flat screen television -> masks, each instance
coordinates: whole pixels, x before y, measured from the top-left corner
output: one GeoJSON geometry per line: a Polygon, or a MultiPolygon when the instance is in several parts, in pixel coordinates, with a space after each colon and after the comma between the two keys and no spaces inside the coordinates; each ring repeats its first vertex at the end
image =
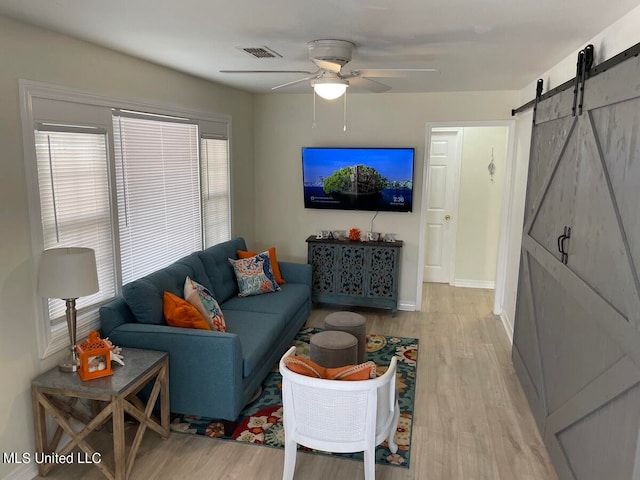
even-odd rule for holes
{"type": "Polygon", "coordinates": [[[302,147],[302,156],[304,199],[305,208],[408,212],[412,211],[414,148],[346,148],[302,147]]]}

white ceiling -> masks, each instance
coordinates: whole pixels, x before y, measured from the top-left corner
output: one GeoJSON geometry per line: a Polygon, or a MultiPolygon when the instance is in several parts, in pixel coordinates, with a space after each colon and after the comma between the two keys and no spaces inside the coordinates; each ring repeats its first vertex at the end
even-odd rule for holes
{"type": "MultiPolygon", "coordinates": [[[[354,42],[357,47],[352,60],[343,70],[370,68],[437,68],[439,73],[413,73],[405,78],[378,79],[392,87],[392,92],[503,90],[520,89],[566,56],[578,51],[589,39],[640,4],[640,0],[268,0],[224,1],[200,0],[0,0],[0,14],[44,27],[207,79],[254,92],[268,92],[272,86],[302,78],[303,74],[222,74],[221,69],[282,70],[316,70],[308,59],[306,42],[316,39],[342,39],[354,42]],[[238,48],[266,46],[283,56],[275,59],[255,59],[238,48]]],[[[310,91],[308,86],[299,85],[278,91],[285,93],[310,91]]]]}

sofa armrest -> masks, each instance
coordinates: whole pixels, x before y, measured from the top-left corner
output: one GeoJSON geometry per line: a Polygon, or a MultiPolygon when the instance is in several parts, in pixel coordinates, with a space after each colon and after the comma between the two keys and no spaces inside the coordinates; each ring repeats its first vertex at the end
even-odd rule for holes
{"type": "MultiPolygon", "coordinates": [[[[146,324],[125,323],[110,331],[110,339],[116,346],[147,349],[163,351],[169,354],[170,401],[173,412],[234,420],[243,406],[241,397],[243,389],[243,362],[241,344],[238,336],[231,333],[146,324]]],[[[127,359],[125,351],[124,360],[126,364],[127,359]]]]}
{"type": "Polygon", "coordinates": [[[127,304],[122,297],[118,297],[99,308],[100,319],[102,334],[105,337],[109,336],[110,332],[114,329],[126,323],[136,322],[135,318],[127,304]]]}
{"type": "Polygon", "coordinates": [[[302,263],[288,262],[279,261],[278,263],[283,279],[287,282],[305,284],[311,288],[312,282],[312,272],[311,265],[302,263]]]}

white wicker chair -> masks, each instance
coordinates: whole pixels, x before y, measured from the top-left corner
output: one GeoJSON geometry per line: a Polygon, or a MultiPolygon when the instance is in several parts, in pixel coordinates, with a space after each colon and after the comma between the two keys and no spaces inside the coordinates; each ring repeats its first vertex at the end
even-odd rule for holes
{"type": "Polygon", "coordinates": [[[343,381],[318,379],[298,374],[288,369],[284,363],[285,358],[295,353],[295,347],[291,347],[280,360],[279,370],[282,375],[283,405],[284,412],[285,454],[283,480],[292,480],[296,464],[297,443],[313,449],[339,453],[364,451],[365,480],[373,480],[375,476],[375,447],[387,439],[391,452],[395,454],[398,448],[393,439],[398,425],[399,410],[395,395],[396,357],[392,358],[388,370],[380,377],[374,379],[359,381],[343,381]]]}

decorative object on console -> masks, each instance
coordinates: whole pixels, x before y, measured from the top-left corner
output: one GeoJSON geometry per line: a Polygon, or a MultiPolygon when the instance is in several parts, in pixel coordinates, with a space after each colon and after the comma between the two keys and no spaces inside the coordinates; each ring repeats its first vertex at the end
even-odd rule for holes
{"type": "Polygon", "coordinates": [[[243,297],[274,292],[280,290],[271,270],[269,256],[268,252],[263,252],[259,254],[245,259],[236,260],[229,258],[228,261],[233,267],[240,292],[238,296],[243,297]]]}
{"type": "Polygon", "coordinates": [[[355,228],[351,228],[349,232],[349,239],[352,241],[359,241],[360,239],[361,233],[359,229],[355,228]]]}
{"type": "Polygon", "coordinates": [[[366,239],[367,237],[367,241],[379,241],[381,237],[381,233],[377,232],[373,232],[369,231],[371,232],[367,232],[366,239]]]}
{"type": "Polygon", "coordinates": [[[384,241],[387,242],[396,242],[395,234],[393,233],[387,233],[385,234],[384,235],[384,241]]]}
{"type": "Polygon", "coordinates": [[[95,253],[94,249],[79,247],[70,247],[68,248],[57,248],[46,250],[42,254],[39,267],[38,284],[38,291],[40,296],[51,299],[63,299],[66,303],[66,318],[70,344],[70,354],[59,365],[60,370],[66,372],[74,372],[78,370],[78,360],[76,350],[76,298],[90,295],[99,291],[99,286],[96,266],[95,253]]]}
{"type": "Polygon", "coordinates": [[[333,238],[336,240],[344,240],[347,238],[347,234],[345,230],[335,230],[331,233],[333,233],[333,238]]]}
{"type": "Polygon", "coordinates": [[[100,338],[98,331],[91,331],[85,341],[76,346],[79,360],[79,366],[78,373],[82,380],[85,381],[114,374],[111,367],[111,355],[112,345],[108,342],[100,338]]]}
{"type": "Polygon", "coordinates": [[[183,291],[184,299],[196,308],[200,314],[214,331],[227,332],[226,325],[223,313],[217,301],[207,288],[187,276],[185,282],[183,291]]]}

